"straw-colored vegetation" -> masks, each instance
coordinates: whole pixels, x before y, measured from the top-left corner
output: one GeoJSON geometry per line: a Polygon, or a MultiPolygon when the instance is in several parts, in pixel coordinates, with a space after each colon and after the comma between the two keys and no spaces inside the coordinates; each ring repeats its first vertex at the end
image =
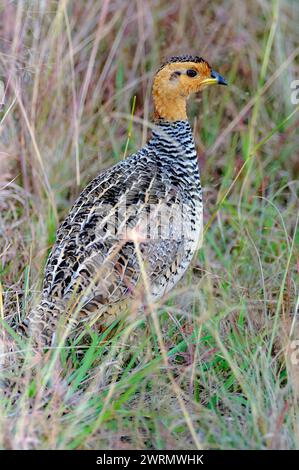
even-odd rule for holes
{"type": "Polygon", "coordinates": [[[298,218],[298,116],[296,104],[291,101],[291,81],[298,77],[298,28],[299,6],[296,0],[199,1],[113,0],[39,0],[0,1],[0,78],[2,85],[0,125],[1,289],[0,293],[1,339],[0,446],[4,448],[69,449],[117,448],[192,449],[197,447],[233,449],[250,448],[299,448],[299,359],[293,340],[299,340],[298,318],[295,314],[298,291],[298,246],[295,242],[298,218]],[[191,101],[189,111],[197,146],[204,190],[206,228],[203,246],[183,282],[162,302],[134,316],[108,338],[91,332],[88,344],[72,342],[45,353],[33,350],[29,339],[14,330],[15,323],[27,316],[40,288],[44,263],[55,238],[56,228],[85,184],[106,167],[141,147],[147,139],[151,114],[151,79],[162,58],[183,53],[203,55],[230,83],[230,87],[209,89],[191,101]],[[136,99],[135,111],[131,112],[134,95],[136,99]]]}

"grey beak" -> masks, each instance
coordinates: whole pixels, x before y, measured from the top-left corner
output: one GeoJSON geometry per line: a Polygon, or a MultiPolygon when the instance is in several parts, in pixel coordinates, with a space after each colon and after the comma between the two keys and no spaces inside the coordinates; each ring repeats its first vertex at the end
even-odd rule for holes
{"type": "Polygon", "coordinates": [[[211,78],[213,78],[217,79],[217,83],[220,85],[228,85],[227,81],[218,73],[213,70],[211,72],[211,78]]]}

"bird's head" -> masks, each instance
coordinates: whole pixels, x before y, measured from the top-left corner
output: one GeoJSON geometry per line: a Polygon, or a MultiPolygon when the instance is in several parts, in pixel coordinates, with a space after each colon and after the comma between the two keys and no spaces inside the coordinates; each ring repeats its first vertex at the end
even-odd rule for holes
{"type": "Polygon", "coordinates": [[[153,87],[154,115],[154,119],[164,119],[168,121],[187,120],[186,109],[186,102],[190,94],[198,92],[210,85],[218,84],[223,85],[228,85],[223,77],[212,69],[210,65],[203,58],[196,56],[180,56],[173,57],[163,64],[155,75],[153,87]]]}

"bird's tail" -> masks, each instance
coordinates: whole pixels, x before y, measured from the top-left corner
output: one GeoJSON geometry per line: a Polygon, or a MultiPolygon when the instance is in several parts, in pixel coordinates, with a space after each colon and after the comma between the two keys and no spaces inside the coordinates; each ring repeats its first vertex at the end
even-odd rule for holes
{"type": "Polygon", "coordinates": [[[15,318],[9,318],[0,330],[0,391],[9,397],[12,390],[18,388],[18,382],[20,382],[24,363],[24,358],[26,355],[27,347],[26,343],[27,329],[25,324],[15,321],[15,318]]]}
{"type": "Polygon", "coordinates": [[[54,303],[47,299],[41,299],[40,303],[32,309],[27,320],[28,335],[37,346],[42,347],[48,347],[54,344],[57,333],[57,329],[59,322],[65,315],[65,304],[56,299],[54,303]]]}
{"type": "Polygon", "coordinates": [[[64,311],[62,304],[58,302],[53,303],[49,301],[42,299],[38,305],[32,309],[28,317],[22,322],[15,322],[14,320],[7,322],[9,328],[0,328],[0,393],[4,393],[7,396],[16,396],[22,393],[23,387],[25,388],[29,374],[35,374],[38,367],[42,365],[44,358],[42,354],[35,355],[37,351],[41,353],[44,349],[48,349],[54,342],[57,331],[57,326],[64,311]]]}

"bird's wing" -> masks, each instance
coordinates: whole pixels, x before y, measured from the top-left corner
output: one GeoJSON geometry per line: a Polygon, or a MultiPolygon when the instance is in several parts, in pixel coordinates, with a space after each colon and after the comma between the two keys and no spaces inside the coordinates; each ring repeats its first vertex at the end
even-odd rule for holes
{"type": "Polygon", "coordinates": [[[150,278],[156,279],[169,269],[182,253],[182,242],[169,240],[169,230],[173,231],[173,226],[163,229],[165,234],[148,234],[149,227],[158,226],[155,211],[159,207],[166,207],[165,220],[169,220],[170,214],[176,202],[180,200],[180,192],[162,174],[156,166],[139,159],[138,154],[100,174],[82,192],[67,217],[58,229],[57,238],[47,263],[42,296],[50,298],[70,299],[74,293],[82,296],[82,302],[92,309],[124,299],[133,292],[140,278],[140,268],[136,248],[137,242],[141,249],[150,278]],[[153,220],[149,220],[149,207],[154,207],[153,220]]]}

